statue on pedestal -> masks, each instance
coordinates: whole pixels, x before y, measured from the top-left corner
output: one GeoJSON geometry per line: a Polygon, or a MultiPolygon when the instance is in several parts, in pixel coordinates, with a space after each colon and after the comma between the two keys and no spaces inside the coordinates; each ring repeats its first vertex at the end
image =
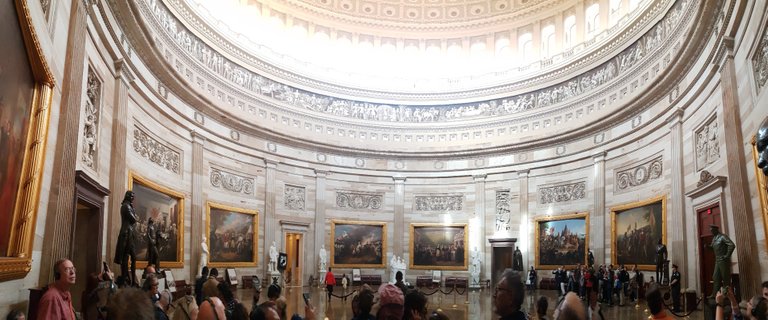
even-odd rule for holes
{"type": "Polygon", "coordinates": [[[470,287],[479,287],[480,285],[481,261],[479,252],[476,247],[470,254],[470,266],[469,270],[471,278],[470,281],[470,287]]]}
{"type": "Polygon", "coordinates": [[[664,271],[664,265],[668,255],[667,248],[662,242],[662,239],[659,239],[656,249],[655,263],[656,265],[656,275],[657,283],[663,283],[662,279],[666,279],[666,274],[664,271]]]}
{"type": "Polygon", "coordinates": [[[278,254],[275,241],[273,241],[270,247],[269,252],[269,257],[270,259],[268,267],[268,272],[273,273],[277,272],[277,262],[278,254]]]}
{"type": "Polygon", "coordinates": [[[522,254],[518,247],[516,247],[513,256],[513,264],[512,269],[516,271],[523,271],[523,261],[522,254]]]}
{"type": "Polygon", "coordinates": [[[710,247],[714,250],[715,256],[715,268],[713,276],[713,282],[714,286],[713,291],[710,297],[714,297],[719,289],[722,287],[728,288],[731,283],[731,256],[735,248],[735,244],[725,234],[721,233],[718,225],[710,225],[710,230],[713,236],[714,236],[710,247]]]}
{"type": "Polygon", "coordinates": [[[324,246],[325,245],[322,245],[319,252],[319,270],[323,271],[327,270],[327,260],[328,254],[327,256],[327,251],[324,246]]]}
{"type": "Polygon", "coordinates": [[[201,248],[201,252],[199,266],[199,270],[203,270],[201,269],[208,264],[209,250],[207,243],[207,240],[205,236],[202,237],[201,248]]]}
{"type": "Polygon", "coordinates": [[[126,191],[122,202],[120,211],[121,215],[121,225],[116,246],[114,262],[120,264],[121,268],[121,275],[127,283],[134,285],[138,285],[137,277],[135,273],[136,261],[135,250],[136,234],[135,225],[138,219],[133,207],[134,195],[133,191],[126,191]],[[130,257],[130,272],[128,262],[130,257]]]}

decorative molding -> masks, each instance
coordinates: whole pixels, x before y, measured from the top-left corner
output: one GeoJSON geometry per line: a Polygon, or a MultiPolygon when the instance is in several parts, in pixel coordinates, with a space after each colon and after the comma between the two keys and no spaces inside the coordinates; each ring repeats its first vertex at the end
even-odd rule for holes
{"type": "Polygon", "coordinates": [[[763,35],[759,41],[758,47],[754,54],[752,64],[753,64],[754,76],[759,89],[763,88],[768,81],[768,29],[763,31],[763,35]]]}
{"type": "Polygon", "coordinates": [[[615,175],[615,191],[624,191],[637,186],[647,183],[648,181],[657,179],[662,176],[663,168],[662,155],[659,155],[651,159],[643,162],[628,169],[617,171],[615,175]]]}
{"type": "Polygon", "coordinates": [[[697,187],[700,187],[706,184],[715,178],[710,172],[706,170],[702,170],[700,173],[699,181],[697,183],[697,187]]]}
{"type": "Polygon", "coordinates": [[[381,209],[383,201],[383,193],[370,193],[351,191],[336,191],[336,203],[339,208],[368,209],[376,210],[381,209]]]}
{"type": "Polygon", "coordinates": [[[463,203],[464,197],[461,195],[424,195],[420,196],[415,196],[415,211],[459,211],[463,210],[463,203]]]}
{"type": "Polygon", "coordinates": [[[510,220],[510,215],[511,211],[510,206],[510,190],[497,190],[495,199],[496,203],[495,222],[495,232],[504,231],[508,231],[511,229],[510,220]]]}
{"type": "Polygon", "coordinates": [[[289,185],[285,185],[284,198],[284,205],[286,209],[294,210],[298,210],[302,211],[305,210],[306,196],[306,188],[304,187],[289,185]]]}
{"type": "Polygon", "coordinates": [[[699,127],[695,132],[695,141],[694,150],[696,169],[698,171],[702,170],[710,164],[720,159],[720,147],[719,136],[720,136],[718,123],[716,115],[713,115],[712,117],[699,126],[699,127]]]}
{"type": "Polygon", "coordinates": [[[135,125],[134,130],[134,135],[133,148],[136,153],[165,169],[177,174],[181,174],[181,169],[180,165],[181,161],[181,153],[147,133],[139,127],[135,125]]]}
{"type": "Polygon", "coordinates": [[[211,166],[210,178],[210,182],[213,187],[224,189],[228,191],[250,195],[254,194],[255,180],[254,178],[246,176],[242,176],[234,173],[228,172],[213,166],[211,166]]]}
{"type": "MultiPolygon", "coordinates": [[[[590,70],[586,70],[574,78],[536,91],[490,100],[468,103],[444,105],[391,105],[345,99],[319,94],[289,86],[257,73],[222,55],[187,29],[162,1],[146,0],[145,14],[153,17],[157,25],[174,44],[208,71],[227,80],[235,87],[241,88],[252,94],[302,110],[309,110],[332,116],[384,122],[409,122],[413,123],[454,121],[459,120],[496,117],[521,113],[568,101],[574,101],[578,96],[595,91],[603,85],[630,71],[639,65],[669,39],[674,36],[673,30],[682,20],[683,12],[692,8],[691,1],[679,1],[667,12],[666,16],[639,39],[613,58],[590,70]]],[[[265,63],[242,52],[232,56],[242,56],[250,62],[260,65],[265,63]]],[[[189,21],[194,19],[186,9],[178,13],[189,21]]],[[[223,46],[232,50],[239,50],[234,46],[223,46]]],[[[531,86],[530,81],[526,81],[526,86],[531,86]]],[[[207,27],[199,24],[200,29],[207,27]]],[[[173,6],[182,6],[179,2],[173,6]]]]}
{"type": "Polygon", "coordinates": [[[582,199],[586,197],[586,180],[557,185],[545,186],[539,187],[538,191],[539,197],[539,204],[545,204],[559,202],[564,202],[582,199]]]}
{"type": "Polygon", "coordinates": [[[89,65],[86,86],[86,95],[84,111],[84,122],[81,140],[83,141],[81,153],[81,160],[85,166],[95,170],[97,167],[97,162],[99,139],[99,134],[101,107],[101,96],[102,82],[89,65]]]}

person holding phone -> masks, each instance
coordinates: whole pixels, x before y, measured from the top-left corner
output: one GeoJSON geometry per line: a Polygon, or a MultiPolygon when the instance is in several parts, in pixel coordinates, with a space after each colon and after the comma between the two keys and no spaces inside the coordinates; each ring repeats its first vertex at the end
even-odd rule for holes
{"type": "Polygon", "coordinates": [[[294,314],[291,318],[291,320],[315,320],[316,318],[314,307],[311,305],[310,300],[310,293],[303,293],[303,297],[305,304],[305,317],[303,318],[298,314],[294,314]]]}

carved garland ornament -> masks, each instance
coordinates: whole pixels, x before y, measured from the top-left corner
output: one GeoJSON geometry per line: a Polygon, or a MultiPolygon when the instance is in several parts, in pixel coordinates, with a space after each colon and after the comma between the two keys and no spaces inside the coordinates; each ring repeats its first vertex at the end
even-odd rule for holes
{"type": "Polygon", "coordinates": [[[149,5],[149,10],[156,20],[160,27],[175,44],[209,71],[226,79],[235,85],[264,98],[276,100],[291,106],[337,116],[389,122],[440,122],[483,117],[493,117],[514,114],[548,106],[569,100],[584,93],[589,92],[627,72],[660,47],[663,41],[673,36],[673,30],[682,19],[684,9],[688,7],[689,1],[678,1],[665,17],[636,42],[612,59],[595,68],[567,81],[530,93],[479,102],[437,106],[417,106],[380,104],[336,98],[298,89],[272,80],[240,66],[217,52],[193,34],[170,12],[162,1],[146,0],[149,5]]]}
{"type": "Polygon", "coordinates": [[[658,179],[662,174],[663,169],[662,164],[662,155],[631,168],[617,172],[615,178],[617,191],[625,190],[647,183],[648,181],[658,179]]]}
{"type": "Polygon", "coordinates": [[[753,58],[753,67],[755,75],[756,82],[759,88],[764,87],[768,81],[768,30],[765,30],[761,39],[757,49],[753,58]]]}
{"type": "Polygon", "coordinates": [[[134,130],[134,137],[133,148],[138,154],[156,164],[174,173],[179,174],[180,172],[180,161],[181,157],[180,153],[175,150],[168,147],[164,144],[155,139],[137,127],[134,130]]]}
{"type": "Polygon", "coordinates": [[[293,210],[305,210],[305,196],[306,188],[297,186],[286,185],[284,193],[284,202],[285,208],[293,210]]]}
{"type": "Polygon", "coordinates": [[[336,205],[341,208],[364,209],[375,209],[373,210],[381,209],[383,200],[383,194],[337,191],[336,196],[336,205]]]}
{"type": "Polygon", "coordinates": [[[92,169],[96,169],[97,157],[97,151],[99,136],[99,117],[100,111],[101,89],[102,85],[99,79],[89,66],[86,87],[86,94],[84,116],[84,123],[82,135],[82,142],[81,159],[84,165],[92,169]]]}
{"type": "Polygon", "coordinates": [[[496,190],[496,202],[495,225],[495,231],[508,231],[511,229],[510,222],[510,190],[496,190]]]}
{"type": "Polygon", "coordinates": [[[245,177],[232,173],[231,173],[212,167],[210,175],[210,182],[212,186],[224,189],[232,192],[250,195],[254,193],[255,178],[245,177]]]}
{"type": "Polygon", "coordinates": [[[585,198],[586,194],[586,181],[580,181],[578,182],[544,187],[540,187],[538,191],[539,195],[539,203],[544,204],[558,202],[563,202],[585,198]]]}
{"type": "Polygon", "coordinates": [[[459,211],[463,209],[463,196],[459,195],[429,195],[427,196],[415,196],[415,203],[416,206],[415,211],[459,211]]]}

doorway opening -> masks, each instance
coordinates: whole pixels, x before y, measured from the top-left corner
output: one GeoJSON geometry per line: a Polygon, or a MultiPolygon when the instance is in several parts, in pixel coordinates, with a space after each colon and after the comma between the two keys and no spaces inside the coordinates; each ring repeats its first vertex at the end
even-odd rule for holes
{"type": "Polygon", "coordinates": [[[698,209],[696,213],[697,217],[699,234],[698,235],[700,252],[699,257],[700,282],[702,285],[703,293],[708,294],[712,292],[713,286],[712,276],[714,272],[715,258],[714,251],[709,247],[712,242],[713,236],[710,230],[710,225],[717,225],[722,231],[721,218],[721,212],[719,202],[712,205],[698,209]]]}
{"type": "Polygon", "coordinates": [[[285,272],[285,282],[286,286],[302,286],[302,267],[303,237],[301,233],[285,233],[285,239],[287,260],[287,264],[285,272]]]}
{"type": "Polygon", "coordinates": [[[491,261],[491,286],[495,286],[505,269],[512,268],[514,251],[515,246],[517,239],[515,238],[503,238],[499,239],[489,239],[492,248],[491,261]]]}

